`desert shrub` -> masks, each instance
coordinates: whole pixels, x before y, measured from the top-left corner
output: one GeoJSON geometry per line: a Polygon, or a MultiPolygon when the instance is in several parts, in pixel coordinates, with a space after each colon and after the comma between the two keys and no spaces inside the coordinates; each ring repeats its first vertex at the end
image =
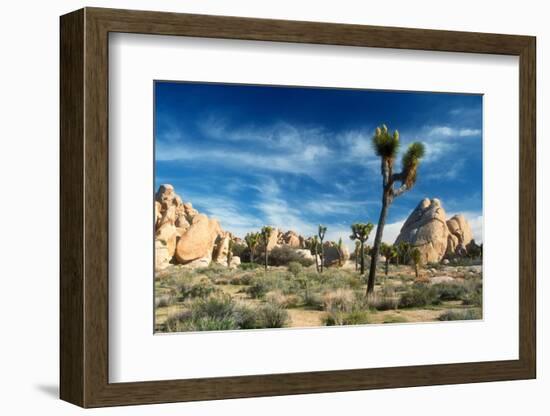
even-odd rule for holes
{"type": "Polygon", "coordinates": [[[312,289],[307,289],[302,292],[302,301],[304,306],[310,308],[318,310],[323,310],[323,300],[320,292],[312,289]]]}
{"type": "Polygon", "coordinates": [[[353,310],[349,312],[335,311],[330,311],[324,319],[323,321],[324,325],[328,326],[347,325],[352,325],[369,324],[369,315],[367,311],[361,310],[353,310]]]}
{"type": "Polygon", "coordinates": [[[300,299],[297,295],[293,294],[285,294],[279,290],[275,290],[268,292],[265,296],[265,300],[270,303],[277,305],[283,308],[287,308],[296,306],[300,303],[300,299]]]}
{"type": "Polygon", "coordinates": [[[282,308],[273,304],[267,303],[256,308],[249,307],[243,304],[237,304],[228,297],[215,296],[207,299],[196,300],[189,306],[189,310],[169,317],[165,322],[164,327],[167,332],[198,331],[269,328],[280,328],[286,326],[289,322],[289,316],[287,311],[282,308]]]}
{"type": "Polygon", "coordinates": [[[248,262],[246,263],[242,263],[238,266],[242,270],[255,270],[262,267],[263,266],[257,263],[252,263],[248,262]]]}
{"type": "Polygon", "coordinates": [[[244,304],[235,304],[233,311],[233,316],[237,324],[240,329],[253,329],[257,328],[257,312],[255,309],[244,304]]]}
{"type": "Polygon", "coordinates": [[[278,284],[277,279],[273,276],[267,275],[269,276],[257,276],[252,279],[249,286],[246,291],[252,298],[263,298],[266,294],[268,292],[277,288],[278,284]]]}
{"type": "Polygon", "coordinates": [[[435,284],[431,287],[437,292],[437,294],[440,300],[445,301],[461,300],[467,292],[466,288],[463,284],[454,282],[456,283],[441,283],[435,284]]]}
{"type": "Polygon", "coordinates": [[[355,295],[353,291],[348,289],[336,289],[336,290],[325,292],[322,297],[323,306],[326,311],[351,312],[356,301],[355,295]]]}
{"type": "Polygon", "coordinates": [[[220,274],[222,274],[227,271],[227,270],[226,266],[219,264],[215,263],[211,263],[208,267],[204,267],[195,269],[195,273],[199,275],[204,275],[210,278],[220,274]]]}
{"type": "Polygon", "coordinates": [[[285,326],[289,323],[290,319],[288,312],[284,309],[277,305],[271,303],[267,303],[260,306],[257,311],[257,328],[281,328],[285,326]]]}
{"type": "Polygon", "coordinates": [[[466,310],[448,310],[441,314],[438,318],[441,321],[450,321],[471,320],[477,320],[482,318],[481,310],[477,309],[468,309],[466,310]]]}
{"type": "Polygon", "coordinates": [[[242,275],[233,276],[229,282],[233,285],[249,285],[255,277],[255,275],[251,273],[246,273],[242,275]]]}
{"type": "Polygon", "coordinates": [[[406,292],[402,293],[398,304],[398,308],[424,307],[425,306],[439,304],[440,302],[439,297],[437,291],[427,285],[423,284],[415,284],[406,292]]]}
{"type": "Polygon", "coordinates": [[[385,294],[383,293],[376,293],[370,297],[368,303],[370,308],[380,311],[383,311],[397,309],[398,305],[398,300],[396,296],[392,293],[385,294]]]}
{"type": "Polygon", "coordinates": [[[269,264],[273,266],[285,266],[292,262],[299,262],[302,266],[307,267],[311,266],[314,262],[314,260],[305,258],[301,255],[294,249],[285,245],[278,247],[274,247],[269,254],[269,264]]]}
{"type": "Polygon", "coordinates": [[[301,263],[295,261],[291,261],[293,262],[288,263],[288,269],[295,277],[299,275],[302,271],[303,267],[301,263]]]}
{"type": "Polygon", "coordinates": [[[164,294],[155,298],[155,307],[159,308],[162,307],[166,307],[171,305],[175,303],[176,301],[175,297],[169,294],[164,294]]]}
{"type": "Polygon", "coordinates": [[[179,288],[179,292],[181,300],[185,300],[191,298],[205,298],[219,291],[208,279],[202,279],[197,283],[184,283],[180,284],[179,288]]]}
{"type": "Polygon", "coordinates": [[[462,303],[463,305],[476,306],[481,307],[482,305],[482,293],[478,291],[474,291],[476,292],[470,292],[464,295],[462,299],[462,303]]]}

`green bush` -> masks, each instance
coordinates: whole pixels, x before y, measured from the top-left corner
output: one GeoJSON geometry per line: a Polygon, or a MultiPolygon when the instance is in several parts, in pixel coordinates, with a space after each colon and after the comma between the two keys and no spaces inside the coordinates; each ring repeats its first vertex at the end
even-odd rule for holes
{"type": "Polygon", "coordinates": [[[436,291],[438,296],[441,301],[451,301],[460,300],[466,295],[467,291],[466,287],[460,283],[439,283],[433,285],[432,288],[436,291]]]}
{"type": "Polygon", "coordinates": [[[230,283],[233,285],[249,285],[253,280],[256,276],[254,274],[250,273],[246,273],[244,274],[239,276],[235,276],[231,278],[230,283]]]}
{"type": "Polygon", "coordinates": [[[474,306],[481,307],[482,305],[482,293],[477,291],[468,293],[463,297],[462,302],[463,305],[474,306]]]}
{"type": "Polygon", "coordinates": [[[380,293],[373,296],[369,299],[369,307],[379,311],[383,311],[397,309],[398,305],[398,299],[394,295],[384,294],[380,293]]]}
{"type": "Polygon", "coordinates": [[[185,300],[191,298],[205,298],[219,291],[208,279],[201,279],[199,282],[194,284],[190,283],[182,283],[179,287],[180,299],[185,300]]]}
{"type": "Polygon", "coordinates": [[[329,326],[350,325],[354,325],[369,324],[369,315],[367,311],[361,310],[354,310],[349,312],[335,311],[329,311],[323,321],[324,325],[329,326]]]}
{"type": "Polygon", "coordinates": [[[301,255],[294,249],[285,245],[279,247],[275,247],[269,252],[269,256],[268,261],[270,266],[285,266],[292,262],[299,262],[302,266],[307,267],[311,266],[314,262],[314,260],[305,258],[301,255]]]}
{"type": "Polygon", "coordinates": [[[482,318],[481,310],[477,309],[469,309],[467,310],[450,310],[443,313],[437,318],[441,321],[451,321],[472,320],[478,320],[482,318]]]}
{"type": "Polygon", "coordinates": [[[257,314],[257,328],[281,328],[285,326],[289,323],[290,319],[288,312],[284,309],[274,304],[270,303],[262,304],[258,309],[257,314]]]}
{"type": "Polygon", "coordinates": [[[401,308],[422,307],[430,305],[435,305],[440,303],[440,299],[436,290],[424,284],[414,284],[409,291],[402,293],[401,297],[398,304],[398,307],[401,308]]]}
{"type": "Polygon", "coordinates": [[[295,277],[299,275],[302,272],[303,268],[302,264],[298,262],[294,261],[290,261],[292,262],[288,263],[288,271],[292,273],[295,277]]]}
{"type": "Polygon", "coordinates": [[[252,263],[248,262],[246,263],[241,263],[238,267],[242,270],[255,270],[262,267],[263,266],[257,263],[252,263]]]}
{"type": "Polygon", "coordinates": [[[253,298],[259,299],[264,297],[266,293],[276,288],[277,288],[278,283],[273,276],[263,276],[259,277],[255,277],[250,283],[250,286],[245,291],[253,298]]]}

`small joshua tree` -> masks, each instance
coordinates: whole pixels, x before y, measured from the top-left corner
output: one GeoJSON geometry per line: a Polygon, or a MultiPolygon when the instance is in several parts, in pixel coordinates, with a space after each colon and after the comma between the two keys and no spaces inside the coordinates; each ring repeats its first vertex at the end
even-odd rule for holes
{"type": "Polygon", "coordinates": [[[382,240],[384,227],[388,212],[389,207],[393,202],[395,198],[401,195],[413,187],[417,178],[417,171],[419,163],[425,152],[424,145],[420,142],[413,143],[409,146],[402,159],[402,171],[398,173],[393,172],[394,164],[399,148],[399,134],[397,130],[390,134],[386,125],[376,128],[372,141],[373,147],[377,155],[381,160],[381,170],[383,190],[382,205],[371,256],[371,262],[368,279],[367,294],[373,294],[376,274],[376,265],[382,240]],[[400,183],[400,186],[395,187],[395,183],[400,183]]]}
{"type": "Polygon", "coordinates": [[[355,223],[351,225],[352,234],[350,236],[350,240],[356,240],[360,242],[361,264],[361,275],[363,275],[365,271],[364,259],[365,255],[365,249],[364,244],[367,240],[373,228],[373,224],[369,222],[368,224],[360,223],[355,223]]]}
{"type": "Polygon", "coordinates": [[[396,245],[397,256],[396,256],[399,264],[408,264],[410,261],[410,259],[412,247],[410,243],[403,241],[396,245]]]}
{"type": "Polygon", "coordinates": [[[322,225],[319,225],[318,230],[318,235],[320,242],[321,249],[320,270],[321,274],[323,272],[323,268],[325,259],[324,252],[324,247],[323,242],[327,229],[328,228],[322,225]]]}
{"type": "Polygon", "coordinates": [[[339,238],[339,239],[338,243],[336,247],[338,254],[338,265],[341,267],[343,264],[343,245],[342,238],[339,238]]]}
{"type": "Polygon", "coordinates": [[[268,267],[268,245],[271,234],[273,232],[273,228],[269,226],[264,226],[261,230],[261,237],[264,244],[264,259],[265,271],[267,271],[268,267]]]}
{"type": "Polygon", "coordinates": [[[421,253],[419,249],[418,248],[414,248],[411,253],[411,258],[414,265],[416,279],[418,279],[419,275],[419,266],[421,262],[421,253]]]}
{"type": "Polygon", "coordinates": [[[385,257],[385,275],[387,276],[388,274],[389,264],[391,260],[397,256],[397,252],[396,248],[392,245],[389,245],[385,243],[382,243],[380,249],[381,254],[385,257]]]}
{"type": "Polygon", "coordinates": [[[255,253],[257,247],[260,242],[261,237],[260,233],[247,233],[245,237],[245,241],[249,249],[250,253],[250,263],[254,263],[254,259],[255,253]]]}
{"type": "Polygon", "coordinates": [[[233,255],[234,241],[231,239],[230,238],[228,243],[227,260],[227,266],[229,267],[231,266],[231,262],[233,255]]]}
{"type": "Polygon", "coordinates": [[[360,241],[356,240],[355,243],[355,271],[358,271],[359,259],[360,254],[361,256],[361,245],[360,241]]]}

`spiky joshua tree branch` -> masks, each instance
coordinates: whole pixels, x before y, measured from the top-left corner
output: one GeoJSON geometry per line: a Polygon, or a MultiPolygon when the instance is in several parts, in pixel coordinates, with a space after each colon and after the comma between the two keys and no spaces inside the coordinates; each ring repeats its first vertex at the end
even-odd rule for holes
{"type": "Polygon", "coordinates": [[[373,247],[371,254],[371,261],[368,280],[367,291],[367,295],[372,294],[374,289],[376,274],[376,266],[380,250],[380,246],[382,238],[389,207],[393,202],[395,198],[401,195],[413,187],[417,178],[417,170],[421,159],[424,155],[425,151],[424,145],[420,142],[411,143],[402,158],[402,172],[394,173],[394,164],[399,148],[399,134],[396,129],[391,135],[386,125],[376,128],[375,133],[372,139],[372,144],[376,155],[380,157],[381,163],[381,172],[383,189],[382,198],[382,205],[373,247]]]}

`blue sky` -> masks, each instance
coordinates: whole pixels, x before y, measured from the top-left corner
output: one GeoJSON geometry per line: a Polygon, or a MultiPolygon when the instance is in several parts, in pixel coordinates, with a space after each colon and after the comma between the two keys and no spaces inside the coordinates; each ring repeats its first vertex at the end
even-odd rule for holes
{"type": "MultiPolygon", "coordinates": [[[[413,189],[395,200],[390,211],[383,239],[392,243],[407,216],[423,198],[439,198],[448,215],[464,213],[469,220],[477,242],[482,239],[482,95],[405,92],[345,89],[261,86],[222,84],[155,82],[155,188],[164,183],[171,183],[184,201],[189,201],[200,211],[219,219],[223,228],[240,236],[268,224],[285,230],[292,229],[306,236],[314,234],[318,223],[326,224],[329,239],[341,237],[348,243],[349,225],[354,222],[377,222],[381,203],[380,163],[371,146],[371,137],[376,126],[384,123],[392,130],[399,129],[402,153],[413,140],[425,142],[427,153],[420,166],[417,184],[413,189]]],[[[397,165],[400,170],[400,156],[397,165]]]]}

